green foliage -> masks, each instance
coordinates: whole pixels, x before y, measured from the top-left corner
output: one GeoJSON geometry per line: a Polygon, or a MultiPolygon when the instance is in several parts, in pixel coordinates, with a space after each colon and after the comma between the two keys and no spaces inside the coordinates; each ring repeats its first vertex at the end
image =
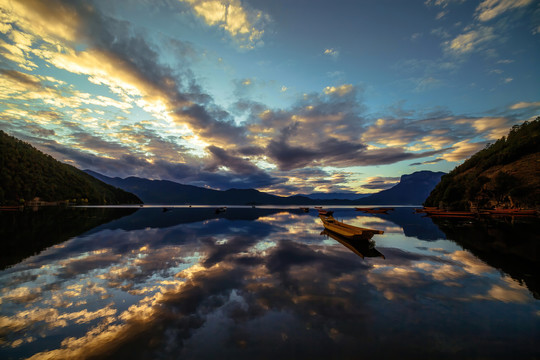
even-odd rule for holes
{"type": "Polygon", "coordinates": [[[0,204],[16,204],[23,203],[38,197],[43,201],[62,201],[73,199],[73,203],[86,204],[126,204],[143,203],[138,197],[132,194],[104,183],[70,165],[64,164],[41,152],[26,143],[8,135],[0,130],[0,204]]]}
{"type": "MultiPolygon", "coordinates": [[[[540,152],[540,116],[533,121],[513,126],[508,135],[487,146],[446,175],[442,177],[441,181],[434,189],[424,203],[425,206],[439,206],[441,203],[448,207],[458,209],[468,208],[470,203],[474,203],[483,186],[491,180],[481,175],[484,171],[495,166],[502,166],[513,162],[527,155],[540,152]]],[[[526,199],[527,191],[535,190],[522,186],[516,177],[500,171],[493,180],[493,192],[492,196],[500,200],[507,196],[524,197],[523,202],[528,202],[532,207],[537,199],[526,199]]]]}

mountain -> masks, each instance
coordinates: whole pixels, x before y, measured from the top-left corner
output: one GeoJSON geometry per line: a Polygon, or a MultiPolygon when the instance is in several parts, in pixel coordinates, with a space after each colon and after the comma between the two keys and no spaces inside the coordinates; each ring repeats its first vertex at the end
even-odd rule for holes
{"type": "Polygon", "coordinates": [[[473,208],[491,208],[495,207],[512,208],[540,208],[540,116],[533,121],[513,126],[508,135],[487,146],[443,177],[440,182],[425,201],[425,206],[435,206],[452,209],[467,210],[473,208]]]}
{"type": "Polygon", "coordinates": [[[445,173],[443,172],[421,171],[410,174],[401,176],[400,182],[391,188],[363,198],[356,201],[357,204],[374,205],[374,204],[383,205],[419,205],[423,203],[426,198],[437,184],[445,173]]]}
{"type": "Polygon", "coordinates": [[[117,177],[113,178],[88,170],[84,171],[104,182],[133,193],[140,197],[145,203],[156,204],[189,204],[212,205],[243,205],[256,204],[279,205],[344,205],[367,204],[412,204],[416,205],[421,204],[438,181],[443,173],[435,173],[428,171],[424,171],[402,176],[402,181],[392,188],[367,197],[353,200],[345,199],[337,199],[331,194],[326,198],[313,198],[303,195],[284,197],[269,194],[253,189],[231,189],[223,191],[208,189],[195,186],[181,184],[165,180],[151,180],[135,177],[129,177],[124,179],[117,177]]]}
{"type": "Polygon", "coordinates": [[[303,196],[298,196],[282,197],[269,194],[253,189],[231,189],[224,191],[203,188],[195,186],[182,184],[165,180],[152,180],[135,177],[129,177],[124,179],[117,177],[113,178],[88,170],[84,170],[89,174],[107,183],[133,193],[140,197],[145,203],[158,204],[189,204],[212,205],[244,205],[257,204],[280,205],[307,205],[318,204],[320,202],[303,196]]]}
{"type": "Polygon", "coordinates": [[[27,201],[39,197],[41,201],[54,202],[70,200],[86,204],[129,204],[142,203],[137,196],[107,184],[70,165],[62,163],[36,149],[29,144],[15,138],[0,130],[0,204],[23,204],[27,201]]]}
{"type": "Polygon", "coordinates": [[[340,200],[357,200],[357,199],[369,196],[371,194],[361,194],[349,192],[336,192],[334,193],[318,193],[306,194],[302,194],[299,196],[309,197],[307,198],[314,199],[331,200],[335,199],[340,200]]]}

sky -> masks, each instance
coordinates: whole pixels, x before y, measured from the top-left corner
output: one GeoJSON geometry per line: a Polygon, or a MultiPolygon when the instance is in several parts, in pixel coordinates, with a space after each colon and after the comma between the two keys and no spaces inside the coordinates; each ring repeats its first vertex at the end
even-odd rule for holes
{"type": "Polygon", "coordinates": [[[533,0],[409,0],[322,1],[318,0],[116,0],[0,0],[0,129],[65,163],[114,177],[134,176],[167,180],[216,189],[253,188],[278,195],[306,194],[316,192],[372,193],[393,186],[402,175],[424,170],[449,172],[474,153],[507,133],[511,127],[540,116],[540,3],[533,0]]]}

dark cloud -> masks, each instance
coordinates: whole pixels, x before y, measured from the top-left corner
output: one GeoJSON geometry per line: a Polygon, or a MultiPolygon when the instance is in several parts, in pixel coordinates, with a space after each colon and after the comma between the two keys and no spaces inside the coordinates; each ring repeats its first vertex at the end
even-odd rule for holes
{"type": "Polygon", "coordinates": [[[292,146],[283,141],[278,142],[272,140],[267,147],[268,155],[279,164],[280,170],[290,170],[296,168],[304,167],[310,165],[314,160],[318,158],[318,152],[310,149],[299,146],[292,146]]]}
{"type": "Polygon", "coordinates": [[[223,149],[213,145],[206,148],[212,155],[215,162],[211,165],[206,168],[214,171],[219,165],[225,166],[229,168],[233,171],[238,174],[244,174],[260,172],[262,171],[257,167],[247,160],[229,154],[223,149]]]}
{"type": "Polygon", "coordinates": [[[265,153],[265,149],[257,146],[246,146],[242,147],[239,147],[236,151],[240,154],[246,156],[257,156],[262,155],[265,153]]]}
{"type": "Polygon", "coordinates": [[[444,160],[441,158],[436,158],[438,159],[424,161],[424,162],[411,163],[409,166],[415,166],[428,165],[437,163],[444,160]]]}
{"type": "Polygon", "coordinates": [[[394,185],[400,181],[400,177],[373,177],[375,178],[370,178],[368,179],[368,183],[361,186],[361,187],[365,189],[376,190],[382,190],[387,189],[394,186],[394,185]]]}
{"type": "Polygon", "coordinates": [[[206,138],[226,139],[225,144],[233,144],[242,143],[245,141],[244,137],[245,129],[234,124],[231,116],[225,111],[216,107],[203,106],[195,104],[188,107],[183,107],[175,113],[195,127],[195,132],[206,138]]]}
{"type": "Polygon", "coordinates": [[[451,148],[448,148],[418,153],[407,152],[402,147],[391,147],[387,148],[371,150],[364,153],[361,158],[356,159],[353,163],[357,165],[377,165],[390,164],[405,160],[407,160],[428,157],[446,152],[451,148]]]}
{"type": "Polygon", "coordinates": [[[112,154],[116,153],[120,153],[124,154],[130,150],[130,149],[123,145],[115,142],[111,142],[103,139],[97,136],[84,132],[78,132],[71,135],[78,145],[84,148],[92,149],[97,152],[112,154]]]}
{"type": "Polygon", "coordinates": [[[25,87],[31,90],[39,90],[43,87],[40,81],[33,76],[14,70],[0,69],[0,74],[25,85],[25,87]]]}

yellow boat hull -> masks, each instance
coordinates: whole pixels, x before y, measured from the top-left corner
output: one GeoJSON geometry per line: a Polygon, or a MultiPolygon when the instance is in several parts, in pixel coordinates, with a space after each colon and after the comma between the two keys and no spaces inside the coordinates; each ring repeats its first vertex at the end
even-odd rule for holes
{"type": "Polygon", "coordinates": [[[342,236],[346,238],[353,239],[369,239],[375,234],[383,234],[385,231],[366,228],[357,227],[338,221],[331,216],[319,215],[320,219],[322,220],[323,224],[326,229],[342,236]]]}

